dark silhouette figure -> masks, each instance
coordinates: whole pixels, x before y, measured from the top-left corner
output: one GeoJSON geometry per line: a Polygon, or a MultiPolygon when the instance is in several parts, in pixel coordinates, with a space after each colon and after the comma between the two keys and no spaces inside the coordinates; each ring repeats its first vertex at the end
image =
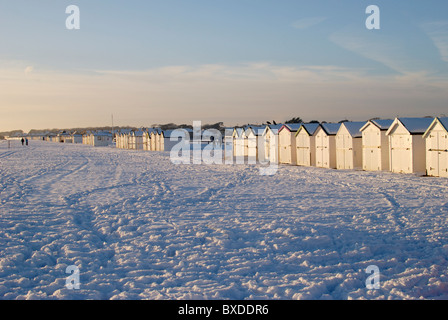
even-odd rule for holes
{"type": "Polygon", "coordinates": [[[24,144],[24,138],[21,139],[22,147],[24,144]]]}

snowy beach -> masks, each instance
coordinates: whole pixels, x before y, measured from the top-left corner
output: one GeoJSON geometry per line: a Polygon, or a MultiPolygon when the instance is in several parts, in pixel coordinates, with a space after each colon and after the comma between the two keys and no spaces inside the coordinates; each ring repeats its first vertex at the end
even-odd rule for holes
{"type": "Polygon", "coordinates": [[[344,299],[448,299],[448,179],[394,173],[328,169],[283,165],[274,176],[260,176],[258,165],[176,165],[171,163],[168,152],[147,152],[33,141],[27,147],[14,140],[10,149],[4,140],[0,145],[0,299],[344,299]],[[66,289],[66,267],[76,265],[80,273],[80,290],[66,289]],[[380,289],[366,289],[367,266],[376,265],[380,272],[380,289]]]}

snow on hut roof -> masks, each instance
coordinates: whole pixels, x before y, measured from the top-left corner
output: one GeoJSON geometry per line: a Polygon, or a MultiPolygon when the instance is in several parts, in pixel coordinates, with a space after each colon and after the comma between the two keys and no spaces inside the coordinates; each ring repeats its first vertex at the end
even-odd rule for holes
{"type": "Polygon", "coordinates": [[[241,137],[244,130],[244,128],[235,128],[235,131],[238,137],[241,137]]]}
{"type": "Polygon", "coordinates": [[[262,135],[263,131],[265,130],[265,126],[251,126],[247,129],[253,132],[255,136],[259,136],[262,135]]]}
{"type": "Polygon", "coordinates": [[[263,135],[269,130],[270,130],[275,134],[277,134],[279,130],[284,125],[282,124],[269,124],[268,126],[267,124],[263,133],[263,135]]]}
{"type": "Polygon", "coordinates": [[[272,130],[278,130],[284,125],[282,124],[270,124],[272,125],[267,125],[267,127],[268,127],[272,130]]]}
{"type": "Polygon", "coordinates": [[[356,138],[357,137],[362,137],[362,134],[360,130],[366,123],[367,122],[345,122],[340,125],[344,125],[352,137],[356,138]]]}
{"type": "Polygon", "coordinates": [[[431,118],[399,118],[399,120],[406,128],[409,132],[414,133],[422,133],[426,131],[426,130],[432,122],[434,120],[431,118]]]}
{"type": "Polygon", "coordinates": [[[309,135],[314,135],[315,131],[316,131],[320,124],[318,123],[306,123],[302,124],[300,129],[296,132],[299,133],[300,130],[305,130],[308,134],[309,135]]]}
{"type": "Polygon", "coordinates": [[[431,124],[427,129],[423,135],[423,139],[424,137],[425,139],[432,130],[437,123],[440,123],[445,130],[446,131],[448,132],[448,117],[436,117],[431,124]]]}
{"type": "Polygon", "coordinates": [[[438,119],[441,124],[442,124],[446,131],[448,131],[448,117],[439,117],[436,119],[438,119]]]}
{"type": "Polygon", "coordinates": [[[92,135],[97,136],[112,136],[112,133],[111,132],[103,131],[98,131],[91,133],[92,135]]]}
{"type": "Polygon", "coordinates": [[[426,131],[433,121],[433,118],[397,118],[400,123],[402,123],[405,128],[412,134],[422,134],[426,131]]]}
{"type": "Polygon", "coordinates": [[[390,119],[374,119],[369,121],[371,122],[377,126],[380,130],[387,130],[392,124],[394,120],[390,119]]]}
{"type": "Polygon", "coordinates": [[[139,137],[143,136],[143,131],[141,130],[135,130],[137,131],[133,131],[132,133],[134,136],[138,136],[139,137]]]}
{"type": "Polygon", "coordinates": [[[388,130],[392,124],[394,120],[390,119],[373,119],[368,121],[364,124],[364,126],[359,130],[362,131],[370,125],[368,124],[372,124],[375,125],[378,129],[383,130],[388,130]]]}
{"type": "Polygon", "coordinates": [[[339,123],[322,123],[320,125],[327,135],[336,135],[338,130],[339,130],[341,124],[339,123]]]}
{"type": "Polygon", "coordinates": [[[287,128],[290,132],[295,132],[299,130],[302,125],[302,123],[290,123],[288,124],[284,124],[279,131],[283,130],[283,128],[287,128]]]}

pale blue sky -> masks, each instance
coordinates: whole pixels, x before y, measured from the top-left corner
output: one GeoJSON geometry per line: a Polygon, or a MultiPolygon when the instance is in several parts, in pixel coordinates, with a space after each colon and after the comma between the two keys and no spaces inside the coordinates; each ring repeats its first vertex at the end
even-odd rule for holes
{"type": "Polygon", "coordinates": [[[283,121],[295,116],[308,120],[336,121],[341,119],[362,120],[374,117],[436,115],[447,113],[448,37],[448,3],[441,1],[397,0],[393,1],[329,0],[304,1],[236,0],[90,1],[48,1],[0,0],[0,130],[86,126],[109,124],[111,112],[119,125],[148,126],[152,124],[169,122],[186,123],[196,120],[207,122],[223,121],[228,125],[269,120],[283,121]],[[81,13],[81,30],[65,29],[65,8],[72,4],[79,6],[81,13]],[[376,4],[381,9],[381,30],[366,30],[366,6],[376,4]]]}

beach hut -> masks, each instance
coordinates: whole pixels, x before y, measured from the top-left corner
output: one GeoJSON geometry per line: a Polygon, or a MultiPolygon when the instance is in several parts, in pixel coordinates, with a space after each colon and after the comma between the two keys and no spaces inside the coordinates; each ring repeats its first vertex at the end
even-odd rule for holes
{"type": "Polygon", "coordinates": [[[433,120],[432,118],[396,118],[391,125],[386,134],[389,138],[390,156],[390,168],[392,172],[401,173],[409,173],[424,174],[426,170],[426,161],[425,140],[423,139],[423,135],[431,124],[433,120]]]}
{"type": "Polygon", "coordinates": [[[362,134],[360,130],[365,124],[365,122],[343,122],[340,126],[338,131],[336,135],[336,165],[337,169],[358,169],[362,168],[362,134]]]}
{"type": "Polygon", "coordinates": [[[136,131],[132,131],[129,136],[129,143],[130,141],[129,149],[136,150],[143,150],[143,132],[142,130],[138,130],[136,131]]]}
{"type": "Polygon", "coordinates": [[[271,163],[278,163],[279,144],[278,141],[278,132],[284,124],[275,124],[273,125],[267,125],[262,135],[264,144],[264,149],[265,159],[271,163]]]}
{"type": "Polygon", "coordinates": [[[386,135],[386,133],[393,121],[389,119],[382,120],[378,119],[367,121],[363,127],[360,130],[362,134],[362,168],[367,171],[379,171],[390,170],[389,157],[389,139],[386,135]]]}
{"type": "Polygon", "coordinates": [[[82,134],[76,132],[72,134],[72,142],[75,144],[81,144],[82,142],[82,134]]]}
{"type": "Polygon", "coordinates": [[[234,132],[234,128],[228,127],[224,129],[224,151],[225,159],[228,163],[233,161],[234,151],[234,141],[233,136],[234,132]]]}
{"type": "Polygon", "coordinates": [[[123,148],[122,144],[122,140],[123,134],[121,132],[117,132],[116,135],[116,148],[120,148],[121,149],[123,148]]]}
{"type": "Polygon", "coordinates": [[[85,144],[90,145],[95,147],[108,146],[113,143],[112,142],[112,134],[109,132],[101,131],[97,131],[99,132],[87,132],[87,133],[83,135],[83,144],[85,144]]]}
{"type": "Polygon", "coordinates": [[[142,135],[142,146],[143,150],[148,151],[152,150],[151,149],[151,130],[153,129],[144,129],[142,135]]]}
{"type": "Polygon", "coordinates": [[[234,151],[234,155],[235,157],[244,158],[244,152],[245,154],[244,145],[244,139],[243,132],[245,131],[244,128],[235,128],[233,133],[234,151]]]}
{"type": "Polygon", "coordinates": [[[158,134],[158,130],[156,129],[152,129],[150,133],[150,147],[151,151],[158,151],[156,147],[157,147],[156,139],[157,139],[158,134]]]}
{"type": "Polygon", "coordinates": [[[426,144],[426,174],[430,176],[448,177],[448,117],[443,117],[439,118],[435,118],[423,136],[426,144]]]}
{"type": "Polygon", "coordinates": [[[158,134],[157,136],[159,140],[158,145],[158,151],[171,151],[172,148],[176,145],[182,141],[182,139],[187,139],[191,141],[191,137],[193,132],[191,129],[183,129],[185,128],[177,130],[176,129],[170,130],[159,130],[158,134]],[[172,134],[175,133],[175,135],[172,134]]]}
{"type": "Polygon", "coordinates": [[[315,140],[316,167],[331,168],[336,169],[336,146],[335,137],[339,129],[340,125],[339,123],[321,123],[314,133],[315,140]]]}
{"type": "Polygon", "coordinates": [[[258,126],[249,126],[246,130],[245,134],[247,138],[247,152],[248,162],[251,163],[256,162],[258,159],[258,155],[259,151],[261,154],[261,158],[264,159],[264,155],[263,153],[264,149],[262,148],[259,150],[258,148],[260,140],[264,130],[264,127],[258,126]]]}
{"type": "Polygon", "coordinates": [[[241,128],[243,129],[241,133],[242,143],[242,148],[243,156],[246,160],[248,156],[248,136],[247,136],[249,128],[248,126],[241,128]]]}
{"type": "Polygon", "coordinates": [[[58,141],[58,142],[65,143],[73,143],[72,133],[64,131],[62,132],[61,132],[57,135],[59,140],[58,141]]]}
{"type": "Polygon", "coordinates": [[[279,152],[279,163],[288,164],[296,164],[296,158],[297,154],[296,147],[296,141],[295,136],[296,132],[300,129],[302,123],[296,123],[292,124],[285,124],[280,128],[278,132],[279,152]]]}
{"type": "Polygon", "coordinates": [[[306,123],[308,124],[303,124],[295,134],[296,144],[296,161],[297,165],[304,166],[316,166],[315,147],[315,133],[320,124],[317,123],[306,123]]]}
{"type": "Polygon", "coordinates": [[[111,133],[109,132],[104,132],[100,131],[102,132],[95,132],[91,138],[92,140],[92,145],[95,147],[99,147],[108,146],[112,144],[112,142],[113,138],[111,133]]]}

